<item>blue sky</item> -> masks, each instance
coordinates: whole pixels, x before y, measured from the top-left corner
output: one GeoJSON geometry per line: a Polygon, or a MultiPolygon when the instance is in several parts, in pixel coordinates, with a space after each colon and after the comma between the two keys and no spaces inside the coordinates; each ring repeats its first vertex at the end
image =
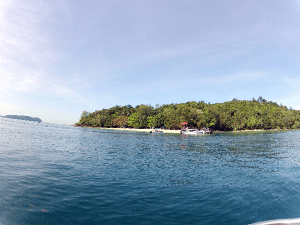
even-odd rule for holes
{"type": "Polygon", "coordinates": [[[106,1],[96,0],[80,1],[6,0],[0,2],[0,115],[14,114],[40,117],[44,122],[68,124],[73,124],[79,120],[82,111],[86,110],[91,112],[117,105],[161,104],[180,103],[190,101],[203,101],[213,103],[228,101],[233,99],[248,100],[261,96],[269,101],[273,101],[300,110],[300,1],[256,0],[241,1],[237,0],[187,0],[183,1],[169,0],[146,0],[106,1]]]}

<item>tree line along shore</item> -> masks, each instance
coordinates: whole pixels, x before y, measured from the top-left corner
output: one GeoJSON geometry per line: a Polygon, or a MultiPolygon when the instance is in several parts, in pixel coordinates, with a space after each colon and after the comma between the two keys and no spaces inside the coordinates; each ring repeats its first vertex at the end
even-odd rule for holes
{"type": "Polygon", "coordinates": [[[176,104],[157,105],[153,107],[150,105],[139,105],[135,107],[130,105],[122,106],[117,105],[108,109],[96,110],[93,114],[83,110],[80,121],[74,126],[81,126],[105,128],[136,128],[141,129],[154,127],[175,130],[181,129],[183,122],[187,123],[187,127],[198,128],[208,127],[212,130],[224,131],[255,130],[292,129],[300,129],[300,111],[286,108],[286,106],[280,105],[275,102],[268,101],[260,97],[258,99],[246,100],[242,100],[234,99],[228,102],[212,104],[203,101],[197,102],[193,101],[184,103],[176,104]]]}

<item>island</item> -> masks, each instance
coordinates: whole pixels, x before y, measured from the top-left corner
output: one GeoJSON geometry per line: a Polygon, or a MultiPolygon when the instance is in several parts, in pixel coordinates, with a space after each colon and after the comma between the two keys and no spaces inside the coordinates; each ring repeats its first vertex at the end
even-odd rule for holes
{"type": "Polygon", "coordinates": [[[97,110],[91,113],[84,110],[79,121],[73,126],[96,127],[94,128],[134,129],[161,128],[165,130],[180,130],[184,125],[190,128],[205,129],[209,129],[213,131],[237,131],[260,130],[275,130],[300,129],[300,111],[292,109],[272,101],[268,101],[261,97],[257,99],[247,100],[239,100],[235,98],[230,101],[212,104],[201,101],[198,102],[194,101],[177,104],[169,104],[152,106],[143,104],[135,107],[130,105],[120,106],[117,105],[108,109],[97,110]]]}
{"type": "Polygon", "coordinates": [[[7,115],[5,116],[0,116],[3,117],[12,119],[25,120],[30,121],[39,122],[39,123],[43,121],[41,119],[37,117],[33,117],[22,115],[7,115]]]}

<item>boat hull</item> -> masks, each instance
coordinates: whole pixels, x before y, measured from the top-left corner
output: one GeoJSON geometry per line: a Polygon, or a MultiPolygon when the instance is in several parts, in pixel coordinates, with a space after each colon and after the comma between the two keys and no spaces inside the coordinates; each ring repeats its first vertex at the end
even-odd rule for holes
{"type": "Polygon", "coordinates": [[[300,225],[300,218],[296,218],[294,219],[286,219],[272,220],[260,222],[254,223],[249,225],[300,225]]]}
{"type": "Polygon", "coordinates": [[[182,132],[182,134],[189,135],[204,135],[205,133],[200,131],[196,131],[194,132],[182,132]]]}
{"type": "Polygon", "coordinates": [[[204,129],[188,128],[183,128],[180,133],[186,135],[200,135],[211,134],[211,130],[208,128],[204,129]]]}

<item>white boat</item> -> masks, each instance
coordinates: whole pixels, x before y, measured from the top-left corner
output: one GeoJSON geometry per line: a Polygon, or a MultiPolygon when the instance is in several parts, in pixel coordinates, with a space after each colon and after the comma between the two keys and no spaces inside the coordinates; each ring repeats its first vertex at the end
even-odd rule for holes
{"type": "Polygon", "coordinates": [[[252,224],[249,225],[299,225],[300,223],[300,218],[296,218],[294,219],[287,219],[273,220],[261,222],[256,223],[252,224]]]}
{"type": "Polygon", "coordinates": [[[184,130],[181,130],[181,134],[190,135],[202,135],[207,134],[206,130],[200,129],[202,130],[194,129],[188,129],[184,130]]]}

